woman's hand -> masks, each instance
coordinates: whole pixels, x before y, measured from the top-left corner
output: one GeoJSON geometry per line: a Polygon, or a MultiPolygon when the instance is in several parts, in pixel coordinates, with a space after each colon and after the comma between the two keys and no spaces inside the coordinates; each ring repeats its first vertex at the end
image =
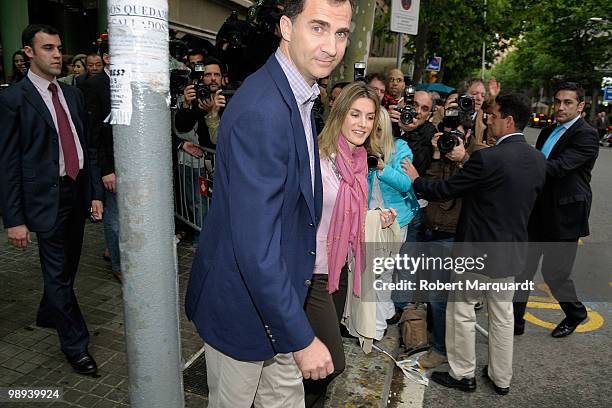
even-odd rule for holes
{"type": "Polygon", "coordinates": [[[381,171],[382,172],[384,170],[385,164],[384,160],[379,155],[377,165],[377,169],[381,171]]]}
{"type": "Polygon", "coordinates": [[[389,208],[391,209],[381,209],[380,212],[381,220],[381,224],[383,229],[390,227],[395,221],[397,217],[397,211],[393,208],[389,208]]]}

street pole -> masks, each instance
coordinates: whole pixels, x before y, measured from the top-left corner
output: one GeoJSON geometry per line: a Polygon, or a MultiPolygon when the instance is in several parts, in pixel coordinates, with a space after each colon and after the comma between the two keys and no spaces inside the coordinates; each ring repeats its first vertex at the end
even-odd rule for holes
{"type": "MultiPolygon", "coordinates": [[[[482,58],[481,75],[481,79],[483,79],[484,81],[485,67],[486,43],[483,40],[482,47],[482,58]]],[[[487,1],[488,0],[484,0],[484,21],[486,24],[487,1]]]]}
{"type": "Polygon", "coordinates": [[[403,49],[402,38],[403,33],[397,33],[397,40],[398,44],[397,49],[397,53],[396,68],[401,70],[402,60],[402,53],[403,49]]]}
{"type": "Polygon", "coordinates": [[[134,408],[184,408],[178,312],[178,277],[174,236],[169,87],[168,0],[108,0],[108,11],[110,50],[111,97],[115,166],[116,170],[120,231],[120,251],[123,280],[124,313],[128,368],[130,405],[134,408]]]}

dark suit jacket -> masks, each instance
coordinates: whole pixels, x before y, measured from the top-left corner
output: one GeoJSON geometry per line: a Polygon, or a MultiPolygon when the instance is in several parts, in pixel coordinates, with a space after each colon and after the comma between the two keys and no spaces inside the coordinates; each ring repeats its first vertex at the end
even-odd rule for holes
{"type": "MultiPolygon", "coordinates": [[[[58,214],[59,196],[59,137],[53,122],[52,116],[40,95],[30,80],[25,79],[3,91],[0,96],[0,198],[5,228],[25,224],[32,232],[46,232],[54,226],[58,214]]],[[[103,192],[96,160],[95,148],[89,143],[86,123],[87,119],[84,97],[77,88],[59,83],[69,108],[69,113],[75,126],[84,155],[84,166],[78,180],[82,183],[80,191],[84,191],[81,202],[88,211],[92,199],[102,200],[103,192]]]]}
{"type": "Polygon", "coordinates": [[[203,229],[201,242],[194,261],[186,296],[186,312],[206,342],[226,354],[241,360],[266,360],[278,353],[286,353],[303,349],[312,342],[314,335],[303,308],[314,267],[316,244],[316,231],[322,208],[322,187],[316,137],[314,142],[315,158],[315,180],[313,193],[307,145],[299,110],[287,79],[273,54],[266,64],[246,80],[228,105],[220,124],[214,180],[214,198],[203,229]]]}
{"type": "MultiPolygon", "coordinates": [[[[546,163],[544,156],[526,143],[524,136],[518,134],[509,137],[496,146],[476,151],[464,165],[462,171],[447,180],[432,180],[420,177],[415,180],[414,187],[416,194],[430,200],[445,199],[453,197],[463,197],[462,207],[454,242],[504,243],[524,243],[528,241],[528,220],[537,196],[541,192],[545,181],[546,163]]],[[[521,264],[505,268],[489,268],[487,275],[494,277],[512,276],[520,272],[521,264]]],[[[523,247],[516,247],[511,250],[522,253],[523,247]]],[[[510,251],[504,255],[510,259],[510,251]]]]}
{"type": "MultiPolygon", "coordinates": [[[[591,172],[599,152],[598,137],[597,131],[580,117],[563,135],[556,143],[546,162],[546,182],[542,193],[536,204],[530,223],[530,231],[534,235],[546,240],[568,239],[572,240],[589,235],[589,228],[588,221],[592,199],[592,194],[590,186],[591,172]]],[[[550,126],[541,131],[535,147],[540,150],[556,126],[550,126]]]]}
{"type": "Polygon", "coordinates": [[[87,106],[89,127],[92,141],[97,148],[98,165],[101,172],[101,177],[115,172],[112,125],[103,122],[108,116],[111,110],[110,77],[104,72],[90,78],[83,83],[81,88],[84,92],[87,106]]]}

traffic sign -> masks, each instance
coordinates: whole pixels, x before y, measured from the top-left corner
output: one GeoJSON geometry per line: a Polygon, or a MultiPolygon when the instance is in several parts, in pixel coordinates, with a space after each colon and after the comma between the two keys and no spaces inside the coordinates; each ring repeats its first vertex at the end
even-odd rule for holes
{"type": "Polygon", "coordinates": [[[440,71],[441,67],[441,57],[434,57],[430,58],[427,65],[425,69],[427,71],[433,71],[437,72],[440,71]]]}
{"type": "Polygon", "coordinates": [[[419,16],[420,0],[392,0],[391,17],[391,31],[407,34],[416,35],[418,31],[419,16]]]}
{"type": "Polygon", "coordinates": [[[609,86],[604,88],[604,102],[612,102],[612,86],[609,86]]]}

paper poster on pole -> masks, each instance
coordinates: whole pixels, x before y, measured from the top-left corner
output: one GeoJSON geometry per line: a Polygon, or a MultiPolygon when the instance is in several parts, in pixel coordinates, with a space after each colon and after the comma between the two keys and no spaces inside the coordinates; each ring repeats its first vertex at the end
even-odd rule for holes
{"type": "Polygon", "coordinates": [[[163,0],[108,0],[108,14],[110,43],[111,110],[110,124],[130,125],[132,113],[132,88],[145,87],[156,92],[167,93],[169,82],[169,74],[167,69],[168,53],[168,2],[163,0]],[[121,41],[114,41],[118,37],[121,41]]]}
{"type": "Polygon", "coordinates": [[[415,35],[418,33],[419,14],[420,0],[392,0],[391,19],[391,23],[390,25],[391,31],[401,33],[415,35]]]}

